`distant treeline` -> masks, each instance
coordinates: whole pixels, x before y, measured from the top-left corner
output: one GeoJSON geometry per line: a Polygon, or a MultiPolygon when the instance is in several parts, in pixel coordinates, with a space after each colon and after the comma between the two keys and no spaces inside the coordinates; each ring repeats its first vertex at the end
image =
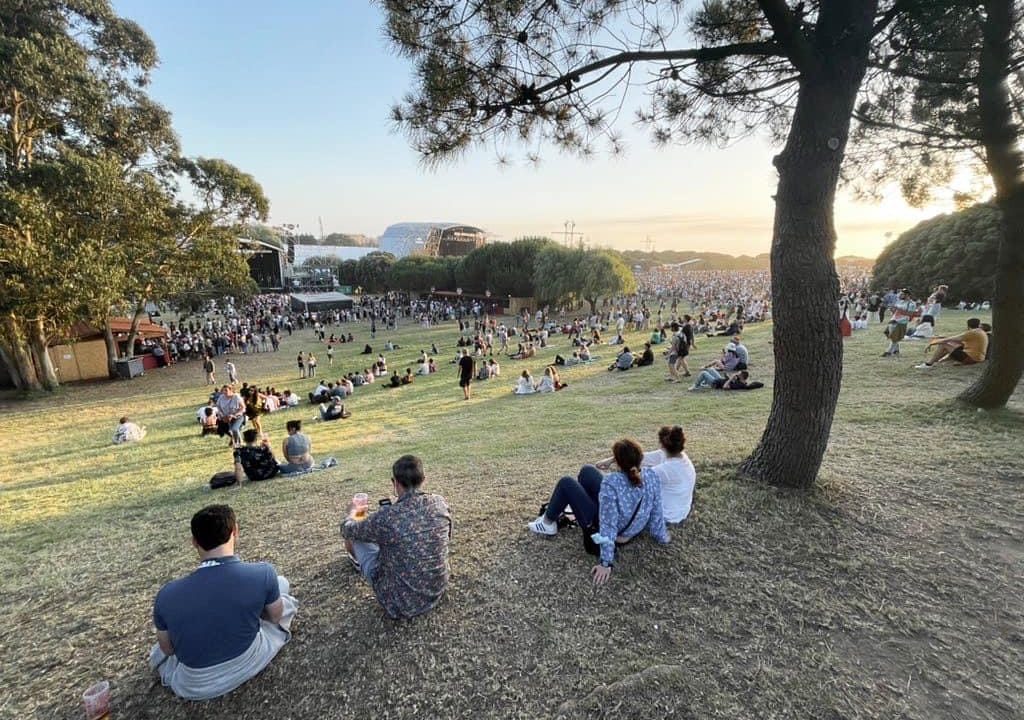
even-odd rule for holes
{"type": "MultiPolygon", "coordinates": [[[[721,253],[714,253],[690,251],[666,251],[648,252],[636,250],[628,250],[621,253],[622,257],[632,266],[639,265],[645,268],[666,264],[675,264],[698,258],[702,261],[693,265],[693,269],[742,271],[747,270],[766,270],[770,268],[770,254],[764,253],[754,256],[741,255],[733,256],[721,253]]],[[[871,269],[874,264],[872,259],[854,256],[836,257],[836,265],[855,266],[871,269]]]]}

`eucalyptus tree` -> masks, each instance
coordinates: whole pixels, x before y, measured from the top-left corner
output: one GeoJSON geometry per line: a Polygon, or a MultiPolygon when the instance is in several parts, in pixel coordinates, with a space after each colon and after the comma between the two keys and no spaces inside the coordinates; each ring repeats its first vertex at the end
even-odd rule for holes
{"type": "Polygon", "coordinates": [[[45,347],[79,319],[103,325],[114,307],[138,308],[143,301],[188,288],[192,282],[244,267],[233,236],[225,230],[231,222],[266,216],[267,201],[253,179],[222,161],[182,159],[168,112],[145,94],[157,57],[155,46],[138,25],[117,15],[107,0],[18,0],[0,3],[0,358],[17,386],[25,389],[52,388],[59,382],[45,347]],[[189,183],[198,201],[184,203],[179,196],[181,183],[189,183]]]}

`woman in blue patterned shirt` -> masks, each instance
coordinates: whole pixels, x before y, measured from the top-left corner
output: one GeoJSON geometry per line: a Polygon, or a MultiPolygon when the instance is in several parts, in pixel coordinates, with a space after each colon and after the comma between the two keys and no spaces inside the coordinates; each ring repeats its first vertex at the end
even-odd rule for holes
{"type": "Polygon", "coordinates": [[[581,527],[586,533],[597,522],[599,530],[593,539],[600,548],[600,563],[592,569],[595,585],[603,585],[610,576],[615,554],[616,546],[628,542],[646,529],[658,544],[667,544],[670,540],[663,513],[661,483],[659,475],[651,468],[642,468],[643,451],[634,440],[624,439],[616,442],[611,451],[620,470],[604,476],[594,465],[585,465],[580,471],[577,478],[566,476],[559,480],[544,513],[528,525],[530,530],[540,535],[556,535],[558,528],[557,519],[570,504],[581,527]]]}

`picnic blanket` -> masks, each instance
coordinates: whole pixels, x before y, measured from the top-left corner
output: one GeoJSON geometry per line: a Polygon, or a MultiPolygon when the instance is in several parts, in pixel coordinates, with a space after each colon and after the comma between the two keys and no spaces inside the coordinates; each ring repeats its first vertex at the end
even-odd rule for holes
{"type": "Polygon", "coordinates": [[[221,696],[233,690],[262,671],[290,639],[290,625],[298,606],[297,600],[289,594],[290,586],[286,578],[279,576],[278,580],[285,612],[277,625],[261,619],[260,629],[249,648],[239,657],[205,668],[191,668],[179,662],[176,656],[167,656],[156,643],[150,651],[150,667],[158,673],[164,686],[169,687],[178,696],[187,700],[207,700],[221,696]]]}

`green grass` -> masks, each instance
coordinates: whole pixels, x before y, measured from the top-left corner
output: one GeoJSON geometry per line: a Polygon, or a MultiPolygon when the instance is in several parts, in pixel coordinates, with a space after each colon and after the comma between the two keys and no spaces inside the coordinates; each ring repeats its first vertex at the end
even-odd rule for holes
{"type": "MultiPolygon", "coordinates": [[[[1024,392],[1000,412],[970,412],[951,401],[980,368],[911,369],[921,351],[906,342],[902,360],[882,359],[883,339],[877,324],[847,341],[844,386],[820,485],[810,494],[763,487],[735,479],[733,469],[761,436],[771,393],[693,393],[664,381],[664,363],[622,374],[604,371],[616,348],[601,349],[602,362],[563,371],[568,390],[549,396],[512,397],[510,387],[523,366],[538,375],[545,361],[502,362],[502,379],[474,384],[474,401],[463,402],[452,365],[457,328],[450,324],[428,330],[408,325],[392,336],[403,349],[389,354],[389,365],[402,369],[433,341],[442,349],[439,373],[397,390],[357,388],[350,421],[308,425],[316,456],[338,456],[340,467],[304,477],[212,492],[202,489],[210,475],[231,465],[222,441],[199,437],[193,414],[208,394],[198,362],[152,372],[132,381],[73,386],[52,397],[0,400],[0,435],[7,441],[0,490],[0,589],[8,614],[0,630],[0,717],[78,718],[80,693],[96,678],[113,681],[116,718],[550,717],[815,718],[1013,718],[1024,714],[1024,567],[1022,563],[1024,392]],[[243,557],[272,561],[290,580],[301,603],[293,641],[262,675],[225,698],[201,705],[182,704],[155,683],[145,667],[152,599],[160,585],[194,566],[187,521],[196,508],[225,500],[239,513],[243,557]],[[524,529],[558,477],[608,453],[613,440],[629,434],[651,448],[663,423],[682,423],[699,476],[694,513],[665,549],[644,540],[627,548],[606,590],[594,591],[576,530],[547,541],[524,529]],[[407,451],[423,457],[430,488],[447,496],[455,519],[451,589],[436,611],[409,624],[388,621],[341,557],[337,525],[346,502],[356,490],[385,496],[391,461],[407,451]],[[113,447],[109,439],[122,413],[149,427],[147,439],[135,447],[113,447]]],[[[309,331],[285,339],[281,352],[233,358],[243,379],[306,393],[315,383],[294,378],[295,352],[314,349],[325,377],[364,367],[365,326],[354,326],[356,344],[338,346],[333,371],[309,331]]],[[[748,331],[754,376],[771,384],[770,326],[748,331]]],[[[286,419],[312,415],[307,405],[263,420],[277,449],[286,419]]],[[[702,338],[691,360],[695,367],[717,355],[725,340],[702,338]]],[[[940,331],[957,332],[967,316],[949,311],[940,320],[940,331]]],[[[569,346],[559,338],[544,360],[569,346]]]]}

